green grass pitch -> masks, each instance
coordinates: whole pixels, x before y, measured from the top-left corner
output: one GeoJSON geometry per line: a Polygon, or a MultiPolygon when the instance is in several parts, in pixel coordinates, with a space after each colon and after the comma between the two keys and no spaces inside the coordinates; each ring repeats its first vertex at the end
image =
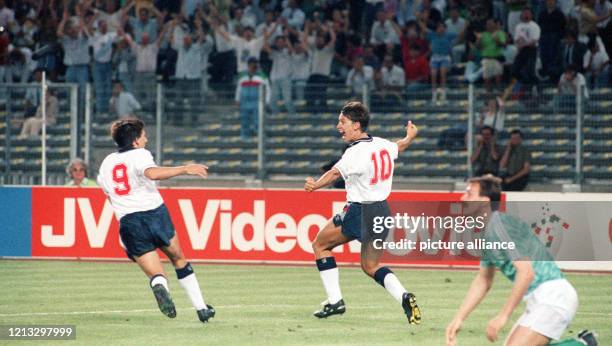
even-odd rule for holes
{"type": "MultiPolygon", "coordinates": [[[[172,294],[178,310],[177,319],[168,319],[159,312],[145,277],[134,263],[0,260],[0,275],[3,283],[0,298],[0,324],[73,324],[77,326],[77,341],[12,341],[0,340],[0,344],[54,344],[66,343],[88,345],[172,345],[194,344],[223,345],[250,344],[270,345],[287,344],[343,344],[347,345],[366,344],[443,345],[445,327],[456,311],[474,275],[475,271],[396,269],[397,274],[408,290],[415,293],[423,314],[421,326],[409,326],[401,308],[386,292],[357,268],[340,267],[343,294],[348,307],[346,314],[323,320],[316,320],[311,314],[324,299],[324,293],[316,267],[287,267],[273,266],[198,264],[194,266],[207,302],[216,307],[217,315],[208,325],[200,323],[170,265],[166,265],[172,294]]],[[[565,336],[573,336],[583,328],[598,330],[601,345],[612,345],[612,275],[567,274],[579,293],[580,305],[577,316],[565,336]]],[[[463,345],[488,345],[485,334],[486,322],[498,312],[510,290],[510,283],[498,273],[492,291],[465,323],[458,342],[463,345]]],[[[506,337],[510,324],[503,329],[502,337],[506,337]]],[[[520,313],[514,313],[513,324],[520,313]]]]}

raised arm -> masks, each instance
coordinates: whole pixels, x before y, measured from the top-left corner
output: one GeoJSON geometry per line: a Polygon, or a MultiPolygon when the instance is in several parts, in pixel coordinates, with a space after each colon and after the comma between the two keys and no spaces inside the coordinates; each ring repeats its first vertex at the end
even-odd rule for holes
{"type": "Polygon", "coordinates": [[[405,151],[416,137],[418,132],[418,128],[410,121],[408,121],[406,128],[406,137],[403,138],[395,142],[398,146],[398,151],[401,152],[405,151]]]}
{"type": "Polygon", "coordinates": [[[58,28],[56,33],[58,37],[59,38],[63,38],[64,34],[65,26],[69,18],[69,15],[67,7],[64,7],[64,10],[61,22],[59,23],[58,28]]]}
{"type": "Polygon", "coordinates": [[[473,281],[457,313],[454,318],[449,324],[446,329],[446,345],[456,345],[456,337],[461,328],[463,322],[469,315],[479,304],[486,295],[492,285],[495,272],[495,268],[491,266],[480,267],[479,272],[473,281]]]}
{"type": "Polygon", "coordinates": [[[208,167],[204,165],[198,164],[189,164],[189,165],[173,167],[153,167],[146,169],[144,174],[148,179],[155,180],[164,180],[183,175],[197,175],[203,178],[207,178],[207,173],[208,167]]]}

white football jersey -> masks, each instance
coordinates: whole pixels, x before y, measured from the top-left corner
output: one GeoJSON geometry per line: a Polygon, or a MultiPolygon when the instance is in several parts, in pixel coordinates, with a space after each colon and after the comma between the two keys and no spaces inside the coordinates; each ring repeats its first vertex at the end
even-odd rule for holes
{"type": "Polygon", "coordinates": [[[341,158],[334,167],[338,169],[345,181],[348,202],[373,202],[386,200],[391,191],[394,166],[394,161],[398,156],[398,145],[394,142],[378,137],[368,137],[351,143],[341,158]]]}
{"type": "Polygon", "coordinates": [[[148,150],[142,148],[140,149],[134,149],[123,152],[116,152],[108,155],[101,164],[98,177],[98,183],[106,193],[112,205],[118,220],[124,216],[131,213],[152,210],[157,208],[163,203],[163,199],[157,189],[156,183],[144,176],[145,169],[157,166],[154,161],[152,155],[148,150]]]}

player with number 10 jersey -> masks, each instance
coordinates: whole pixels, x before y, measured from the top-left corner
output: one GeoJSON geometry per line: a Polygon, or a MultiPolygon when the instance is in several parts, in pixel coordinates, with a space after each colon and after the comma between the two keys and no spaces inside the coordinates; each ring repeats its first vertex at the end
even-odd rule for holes
{"type": "Polygon", "coordinates": [[[382,249],[374,247],[374,240],[387,238],[389,230],[374,233],[374,218],[389,217],[391,213],[386,200],[391,192],[394,165],[399,153],[405,150],[417,135],[417,128],[409,121],[406,127],[406,137],[395,142],[377,137],[372,137],[366,132],[369,122],[369,110],[359,102],[349,102],[343,108],[339,116],[337,128],[348,147],[339,161],[316,181],[312,178],[307,178],[304,190],[311,192],[331,184],[341,176],[346,181],[347,203],[341,213],[334,216],[322,230],[318,233],[313,245],[316,262],[328,299],[322,303],[322,308],[314,313],[315,317],[324,318],[337,314],[343,314],[346,309],[339,285],[339,272],[332,251],[335,247],[356,239],[361,242],[361,266],[364,272],[374,279],[390,293],[402,306],[410,324],[420,324],[421,314],[414,295],[407,292],[394,273],[387,267],[379,265],[382,249]]]}

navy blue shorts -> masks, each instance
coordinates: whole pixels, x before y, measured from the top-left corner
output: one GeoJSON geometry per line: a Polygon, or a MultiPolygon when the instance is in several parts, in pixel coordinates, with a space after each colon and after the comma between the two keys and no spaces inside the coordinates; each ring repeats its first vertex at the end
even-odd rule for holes
{"type": "Polygon", "coordinates": [[[163,204],[155,209],[146,211],[127,214],[120,219],[120,228],[119,230],[121,239],[126,248],[126,252],[129,258],[133,260],[137,257],[161,247],[169,246],[171,240],[176,233],[166,206],[163,204]]]}
{"type": "Polygon", "coordinates": [[[391,215],[390,209],[387,201],[379,201],[381,202],[363,203],[358,203],[348,202],[344,207],[342,212],[334,216],[333,220],[334,226],[341,226],[341,232],[346,236],[352,239],[356,239],[362,242],[369,242],[378,239],[385,239],[389,233],[389,229],[380,224],[381,219],[391,215]],[[378,227],[375,231],[375,220],[380,221],[377,225],[383,228],[381,231],[378,227]]]}

